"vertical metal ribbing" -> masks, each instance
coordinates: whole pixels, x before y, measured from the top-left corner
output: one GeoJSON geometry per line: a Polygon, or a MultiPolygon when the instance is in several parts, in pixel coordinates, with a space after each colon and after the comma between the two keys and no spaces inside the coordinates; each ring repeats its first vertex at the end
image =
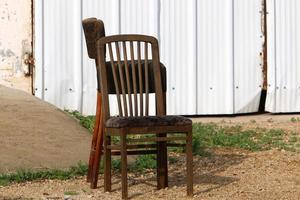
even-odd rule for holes
{"type": "Polygon", "coordinates": [[[235,0],[232,0],[232,67],[233,83],[233,112],[232,114],[236,113],[235,112],[235,89],[236,91],[235,84],[235,20],[234,22],[235,16],[235,0]]]}
{"type": "Polygon", "coordinates": [[[195,45],[196,43],[195,48],[195,56],[196,54],[195,59],[196,67],[195,71],[196,87],[195,91],[196,95],[196,106],[195,110],[196,109],[195,113],[198,113],[198,83],[199,85],[198,76],[198,16],[197,12],[198,8],[197,0],[195,0],[195,28],[196,26],[195,31],[195,38],[196,40],[195,45]]]}
{"type": "Polygon", "coordinates": [[[161,0],[157,0],[157,7],[158,5],[157,14],[157,36],[159,44],[160,44],[161,38],[160,22],[161,16],[161,0]]]}
{"type": "Polygon", "coordinates": [[[42,0],[41,6],[42,8],[42,41],[41,39],[42,43],[42,81],[41,96],[44,101],[45,99],[45,92],[44,94],[45,86],[45,60],[44,62],[45,58],[45,40],[44,42],[45,38],[45,13],[44,4],[44,0],[42,0]]]}
{"type": "Polygon", "coordinates": [[[121,7],[121,0],[118,0],[118,21],[119,19],[118,26],[118,31],[120,35],[122,33],[121,26],[121,16],[122,12],[121,7]]]}
{"type": "Polygon", "coordinates": [[[277,27],[277,2],[278,1],[274,0],[274,5],[272,6],[274,6],[273,10],[274,14],[274,31],[273,29],[274,33],[274,51],[275,59],[274,57],[275,67],[274,74],[275,78],[273,79],[275,79],[274,88],[275,86],[274,91],[274,97],[275,95],[274,102],[274,112],[277,112],[277,88],[276,90],[277,86],[277,31],[276,33],[277,27]]]}
{"type": "MultiPolygon", "coordinates": [[[[84,73],[83,70],[83,32],[81,30],[81,25],[80,28],[80,33],[81,31],[80,40],[80,49],[81,55],[80,53],[81,57],[81,65],[80,69],[81,75],[80,79],[81,78],[80,95],[80,111],[82,114],[83,110],[83,88],[84,82],[83,78],[84,80],[83,73],[84,73]]],[[[80,0],[80,17],[82,21],[83,18],[83,0],[80,0]]]]}

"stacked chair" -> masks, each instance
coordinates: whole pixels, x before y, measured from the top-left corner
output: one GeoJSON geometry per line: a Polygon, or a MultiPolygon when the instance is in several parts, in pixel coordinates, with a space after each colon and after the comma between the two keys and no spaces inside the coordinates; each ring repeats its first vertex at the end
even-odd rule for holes
{"type": "Polygon", "coordinates": [[[161,189],[168,186],[168,176],[167,147],[184,147],[186,153],[187,181],[187,195],[192,197],[193,191],[193,166],[192,143],[192,120],[181,116],[172,116],[166,115],[166,68],[160,63],[159,54],[159,47],[157,39],[153,37],[144,35],[123,35],[105,36],[104,25],[102,21],[95,18],[90,18],[83,21],[83,25],[88,51],[89,57],[95,60],[96,65],[98,88],[96,119],[91,148],[87,181],[91,183],[91,188],[97,188],[98,172],[101,155],[104,155],[104,191],[111,191],[111,160],[112,156],[117,155],[121,157],[122,199],[128,199],[127,166],[127,155],[155,154],[157,159],[157,188],[161,189]],[[118,111],[118,116],[112,116],[110,112],[110,106],[111,102],[109,96],[116,96],[118,111]],[[156,114],[150,116],[150,95],[155,95],[155,108],[156,114]],[[112,136],[117,137],[119,142],[114,145],[111,140],[112,136]]]}

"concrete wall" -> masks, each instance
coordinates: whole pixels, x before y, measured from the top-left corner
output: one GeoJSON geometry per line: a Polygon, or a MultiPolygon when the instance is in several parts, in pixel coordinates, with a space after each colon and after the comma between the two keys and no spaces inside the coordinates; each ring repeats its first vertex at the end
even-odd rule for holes
{"type": "Polygon", "coordinates": [[[24,90],[30,92],[30,78],[24,75],[28,70],[28,66],[25,65],[23,61],[24,55],[26,53],[32,53],[32,49],[31,45],[32,41],[32,33],[31,4],[31,0],[0,0],[0,84],[7,86],[16,88],[24,90]]]}

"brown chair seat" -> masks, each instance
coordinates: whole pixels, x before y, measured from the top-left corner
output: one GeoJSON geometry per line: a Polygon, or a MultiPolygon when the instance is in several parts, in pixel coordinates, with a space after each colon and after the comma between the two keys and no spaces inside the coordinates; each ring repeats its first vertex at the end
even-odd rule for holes
{"type": "Polygon", "coordinates": [[[189,119],[185,117],[181,116],[170,115],[168,116],[152,116],[132,117],[112,117],[107,120],[105,124],[107,128],[115,128],[134,127],[141,127],[162,126],[180,126],[191,125],[192,121],[189,119]]]}

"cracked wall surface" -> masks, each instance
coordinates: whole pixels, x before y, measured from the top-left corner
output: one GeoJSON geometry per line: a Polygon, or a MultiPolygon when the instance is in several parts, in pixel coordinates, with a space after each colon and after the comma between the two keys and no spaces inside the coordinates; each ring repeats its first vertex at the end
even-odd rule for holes
{"type": "Polygon", "coordinates": [[[0,84],[11,87],[24,90],[29,92],[31,87],[30,77],[25,77],[25,73],[28,69],[28,66],[24,64],[24,55],[27,53],[32,53],[32,28],[31,5],[31,0],[0,0],[0,84]]]}

